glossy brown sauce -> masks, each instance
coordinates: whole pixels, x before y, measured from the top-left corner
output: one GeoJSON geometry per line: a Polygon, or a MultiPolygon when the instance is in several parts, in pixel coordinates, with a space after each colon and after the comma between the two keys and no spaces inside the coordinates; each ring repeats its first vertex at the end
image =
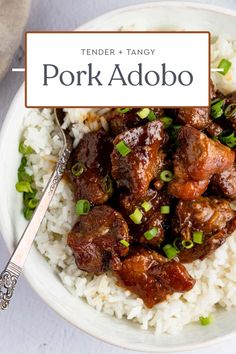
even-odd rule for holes
{"type": "MultiPolygon", "coordinates": [[[[68,236],[68,244],[72,249],[78,268],[98,275],[111,269],[116,276],[118,284],[137,294],[149,308],[164,300],[172,293],[189,291],[195,283],[183,264],[199,259],[203,259],[216,250],[236,228],[235,212],[230,208],[230,201],[236,198],[236,183],[235,154],[234,149],[221,141],[221,133],[235,128],[236,117],[227,118],[223,116],[216,120],[211,115],[211,110],[203,108],[155,109],[149,108],[149,116],[140,118],[138,109],[129,109],[125,111],[114,109],[107,113],[106,118],[110,129],[106,133],[102,128],[98,131],[86,134],[72,154],[69,169],[69,176],[74,188],[75,201],[83,199],[90,201],[91,209],[86,215],[81,215],[68,236]],[[77,177],[71,172],[71,168],[79,161],[83,167],[83,172],[77,177]],[[161,179],[163,170],[171,171],[174,177],[167,182],[161,179]],[[121,141],[130,151],[124,156],[118,151],[117,146],[121,141]],[[165,245],[170,245],[177,251],[173,258],[165,250],[165,245]],[[193,241],[196,231],[202,235],[200,244],[193,241]],[[172,125],[166,126],[167,115],[172,125]],[[187,240],[192,247],[185,248],[187,240]],[[132,214],[138,214],[132,219],[132,214]]],[[[236,101],[236,93],[224,98],[224,108],[236,101]]],[[[212,98],[222,99],[222,94],[216,93],[212,87],[212,98]]]]}

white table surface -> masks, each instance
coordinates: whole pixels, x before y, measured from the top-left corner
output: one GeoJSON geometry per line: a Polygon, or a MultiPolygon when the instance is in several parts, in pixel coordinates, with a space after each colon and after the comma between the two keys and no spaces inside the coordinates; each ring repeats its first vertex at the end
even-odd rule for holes
{"type": "MultiPolygon", "coordinates": [[[[15,299],[8,310],[0,315],[0,354],[88,354],[96,352],[96,354],[127,354],[131,352],[104,343],[78,330],[61,318],[48,307],[30,287],[22,276],[19,283],[15,299]]],[[[27,26],[27,30],[67,30],[76,28],[81,24],[107,11],[120,7],[133,4],[148,2],[147,0],[32,0],[32,7],[29,20],[27,26]]],[[[1,125],[11,101],[15,94],[23,79],[22,73],[13,73],[9,71],[6,77],[0,84],[0,123],[1,125]]],[[[236,338],[214,346],[192,352],[196,354],[215,354],[222,353],[227,354],[236,353],[236,338]]],[[[8,260],[8,253],[1,237],[0,238],[0,271],[8,260]]],[[[210,3],[236,9],[236,0],[222,0],[203,1],[197,2],[210,3]]],[[[23,66],[23,58],[24,54],[21,46],[16,54],[13,63],[13,67],[19,67],[23,66]]]]}

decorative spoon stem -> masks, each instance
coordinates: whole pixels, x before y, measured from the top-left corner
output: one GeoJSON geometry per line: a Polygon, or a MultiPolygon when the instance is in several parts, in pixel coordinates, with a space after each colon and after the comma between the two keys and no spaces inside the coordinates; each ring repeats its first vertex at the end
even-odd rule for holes
{"type": "Polygon", "coordinates": [[[13,295],[13,293],[16,285],[33,242],[48,208],[54,194],[66,168],[66,166],[72,150],[72,140],[69,135],[61,129],[62,118],[62,114],[61,110],[57,109],[55,111],[56,121],[63,138],[64,145],[54,171],[45,189],[42,197],[37,208],[34,213],[21,238],[18,243],[16,248],[3,272],[0,274],[0,310],[6,310],[13,295]]]}

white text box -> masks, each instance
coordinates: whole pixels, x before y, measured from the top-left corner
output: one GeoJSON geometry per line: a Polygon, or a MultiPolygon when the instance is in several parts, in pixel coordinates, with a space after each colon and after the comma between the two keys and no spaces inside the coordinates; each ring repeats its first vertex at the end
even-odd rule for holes
{"type": "Polygon", "coordinates": [[[26,107],[161,107],[197,106],[202,107],[209,105],[209,54],[210,36],[208,32],[46,32],[38,33],[26,33],[27,48],[26,59],[26,107]]]}

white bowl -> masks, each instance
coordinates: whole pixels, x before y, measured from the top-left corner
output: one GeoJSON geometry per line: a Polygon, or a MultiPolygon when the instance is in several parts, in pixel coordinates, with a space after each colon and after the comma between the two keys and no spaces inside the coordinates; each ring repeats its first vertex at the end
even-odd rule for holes
{"type": "MultiPolygon", "coordinates": [[[[75,298],[67,291],[44,259],[33,246],[25,267],[24,274],[34,289],[44,300],[52,308],[66,319],[79,328],[96,337],[110,343],[129,349],[151,352],[171,352],[195,349],[228,338],[236,333],[236,308],[229,312],[220,311],[216,313],[214,323],[208,327],[203,327],[196,324],[186,326],[178,336],[162,335],[156,338],[152,333],[140,329],[139,326],[125,320],[119,320],[98,312],[83,301],[75,298]]],[[[236,39],[236,12],[217,7],[194,3],[170,2],[164,2],[152,3],[124,8],[103,15],[81,27],[84,30],[116,30],[123,26],[135,25],[136,29],[167,29],[208,30],[217,35],[222,33],[230,39],[236,39]]],[[[1,232],[10,251],[12,251],[26,224],[21,212],[21,200],[19,194],[15,192],[15,185],[20,158],[17,150],[20,137],[23,117],[27,111],[24,105],[24,87],[22,86],[19,90],[11,105],[1,132],[0,141],[0,158],[1,162],[0,179],[1,190],[0,197],[0,224],[1,232]]]]}

